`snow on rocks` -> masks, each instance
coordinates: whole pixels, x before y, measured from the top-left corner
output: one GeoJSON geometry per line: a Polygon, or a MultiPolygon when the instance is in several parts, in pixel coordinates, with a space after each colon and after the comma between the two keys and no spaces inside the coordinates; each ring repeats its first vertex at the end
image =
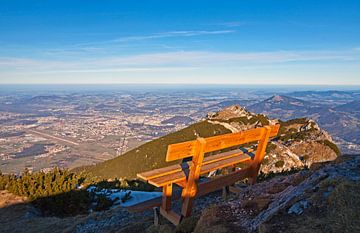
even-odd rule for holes
{"type": "Polygon", "coordinates": [[[163,194],[160,192],[156,192],[134,191],[130,190],[114,189],[104,189],[98,190],[96,186],[91,186],[87,188],[87,192],[93,193],[96,195],[103,195],[107,198],[113,202],[113,206],[115,206],[120,205],[125,207],[134,205],[154,198],[160,197],[163,194]]]}

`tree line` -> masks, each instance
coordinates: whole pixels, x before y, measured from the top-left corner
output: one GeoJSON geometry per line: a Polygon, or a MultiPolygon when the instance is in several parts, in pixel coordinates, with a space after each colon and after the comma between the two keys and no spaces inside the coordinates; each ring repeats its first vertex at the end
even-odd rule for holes
{"type": "Polygon", "coordinates": [[[40,209],[43,214],[47,216],[60,216],[58,217],[73,216],[79,214],[86,214],[93,206],[93,210],[98,211],[109,208],[112,204],[110,200],[105,200],[106,197],[95,196],[95,192],[89,192],[85,189],[90,185],[95,185],[97,190],[102,189],[119,189],[142,190],[151,191],[153,188],[145,183],[136,180],[116,179],[110,181],[104,180],[97,180],[87,174],[79,173],[75,173],[55,167],[49,172],[44,172],[40,171],[32,173],[26,170],[20,175],[8,174],[2,174],[0,170],[0,190],[6,190],[16,195],[27,197],[30,202],[40,209]]]}

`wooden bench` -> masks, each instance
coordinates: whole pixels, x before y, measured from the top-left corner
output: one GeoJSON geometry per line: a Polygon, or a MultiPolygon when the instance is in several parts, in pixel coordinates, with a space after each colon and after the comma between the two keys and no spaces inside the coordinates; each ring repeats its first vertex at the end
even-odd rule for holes
{"type": "Polygon", "coordinates": [[[274,125],[245,131],[206,138],[198,138],[195,140],[169,145],[166,157],[166,162],[192,157],[191,161],[186,162],[137,174],[138,177],[157,187],[162,187],[163,193],[160,208],[160,214],[176,225],[184,218],[190,216],[194,198],[232,185],[236,182],[249,177],[251,183],[255,183],[266,148],[269,138],[278,135],[279,125],[274,125]],[[175,213],[172,209],[171,204],[172,198],[180,198],[179,194],[173,196],[173,183],[182,188],[181,194],[182,204],[181,214],[175,213]],[[231,168],[229,174],[223,175],[200,182],[200,176],[222,168],[231,168]],[[256,150],[240,148],[240,146],[249,143],[257,143],[256,150]],[[235,169],[238,164],[243,164],[244,167],[240,169],[235,169]],[[222,152],[225,148],[229,151],[222,152]]]}

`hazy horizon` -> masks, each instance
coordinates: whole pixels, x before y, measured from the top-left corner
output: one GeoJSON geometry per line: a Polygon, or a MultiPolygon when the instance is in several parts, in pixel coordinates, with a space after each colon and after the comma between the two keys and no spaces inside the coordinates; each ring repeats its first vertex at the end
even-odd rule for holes
{"type": "Polygon", "coordinates": [[[75,84],[63,83],[52,84],[42,83],[30,83],[12,84],[14,83],[6,84],[0,83],[0,90],[6,90],[10,91],[16,89],[24,89],[28,90],[35,89],[42,89],[50,91],[54,89],[62,90],[67,89],[70,91],[83,90],[120,90],[124,89],[127,90],[158,89],[175,89],[179,90],[198,89],[239,89],[256,90],[260,89],[269,90],[278,90],[283,92],[302,91],[360,91],[360,85],[299,85],[277,84],[205,84],[199,84],[183,83],[179,84],[159,83],[116,83],[108,84],[104,83],[94,84],[85,84],[79,83],[75,84]]]}

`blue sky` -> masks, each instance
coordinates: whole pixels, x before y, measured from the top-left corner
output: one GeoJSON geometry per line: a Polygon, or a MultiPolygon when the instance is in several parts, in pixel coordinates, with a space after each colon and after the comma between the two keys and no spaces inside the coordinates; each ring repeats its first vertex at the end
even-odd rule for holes
{"type": "Polygon", "coordinates": [[[248,84],[281,84],[360,85],[360,1],[279,0],[267,1],[248,0],[228,1],[77,1],[31,1],[1,0],[0,15],[0,83],[167,83],[248,84]]]}

